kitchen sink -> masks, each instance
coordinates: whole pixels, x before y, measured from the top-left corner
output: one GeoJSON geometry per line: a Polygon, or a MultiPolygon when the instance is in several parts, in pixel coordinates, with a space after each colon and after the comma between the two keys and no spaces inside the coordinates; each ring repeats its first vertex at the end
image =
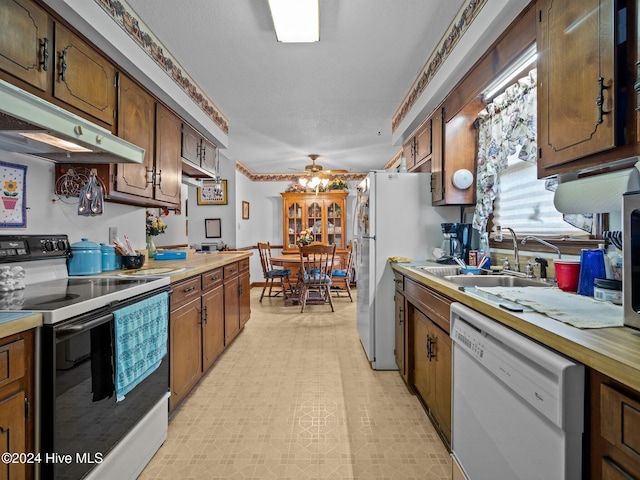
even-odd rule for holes
{"type": "Polygon", "coordinates": [[[448,275],[443,277],[444,279],[462,286],[489,287],[520,287],[524,286],[543,287],[549,287],[553,285],[538,279],[513,276],[509,275],[448,275]]]}

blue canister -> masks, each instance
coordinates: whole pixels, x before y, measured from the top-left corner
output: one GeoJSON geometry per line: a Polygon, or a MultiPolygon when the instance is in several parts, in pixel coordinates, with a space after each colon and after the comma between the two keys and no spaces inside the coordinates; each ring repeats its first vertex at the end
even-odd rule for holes
{"type": "Polygon", "coordinates": [[[592,250],[586,249],[581,249],[580,270],[577,294],[588,296],[594,297],[594,279],[606,279],[606,274],[603,251],[599,249],[592,250]]]}
{"type": "Polygon", "coordinates": [[[79,242],[71,243],[71,256],[67,261],[68,273],[70,276],[81,275],[92,275],[101,273],[102,269],[101,254],[101,250],[99,244],[84,238],[79,242]]]}
{"type": "Polygon", "coordinates": [[[102,243],[100,244],[101,254],[101,266],[103,272],[116,270],[117,266],[115,248],[112,246],[102,243]]]}

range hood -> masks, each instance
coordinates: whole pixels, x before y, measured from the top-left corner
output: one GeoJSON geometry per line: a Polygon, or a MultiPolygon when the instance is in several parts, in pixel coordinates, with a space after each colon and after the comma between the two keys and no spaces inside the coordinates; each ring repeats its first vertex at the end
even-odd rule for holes
{"type": "Polygon", "coordinates": [[[57,162],[90,163],[143,163],[145,150],[114,135],[110,131],[65,110],[0,79],[0,149],[8,151],[33,155],[57,162]]]}

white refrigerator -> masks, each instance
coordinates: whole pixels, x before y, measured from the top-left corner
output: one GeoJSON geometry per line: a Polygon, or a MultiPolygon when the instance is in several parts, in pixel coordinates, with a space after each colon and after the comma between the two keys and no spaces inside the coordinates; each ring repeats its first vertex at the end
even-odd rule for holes
{"type": "Polygon", "coordinates": [[[395,333],[394,275],[388,262],[388,256],[404,256],[416,261],[433,258],[433,249],[441,246],[443,239],[440,223],[460,221],[460,207],[431,207],[430,173],[392,173],[384,171],[369,172],[369,174],[358,187],[354,219],[354,239],[356,248],[357,296],[357,328],[361,342],[373,369],[382,370],[398,370],[394,355],[395,333]]]}

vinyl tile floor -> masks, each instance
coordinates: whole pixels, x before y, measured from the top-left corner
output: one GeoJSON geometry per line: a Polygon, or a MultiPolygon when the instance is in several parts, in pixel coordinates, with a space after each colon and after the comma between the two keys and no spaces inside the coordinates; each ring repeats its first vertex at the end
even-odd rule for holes
{"type": "Polygon", "coordinates": [[[168,438],[142,473],[139,479],[292,479],[391,479],[450,480],[451,459],[417,398],[409,392],[397,371],[375,371],[370,368],[356,330],[356,298],[352,304],[347,297],[334,298],[335,314],[328,305],[310,305],[302,315],[298,306],[285,307],[281,298],[264,298],[262,303],[258,302],[261,288],[253,288],[251,294],[251,318],[241,333],[179,408],[169,423],[168,438]]]}

